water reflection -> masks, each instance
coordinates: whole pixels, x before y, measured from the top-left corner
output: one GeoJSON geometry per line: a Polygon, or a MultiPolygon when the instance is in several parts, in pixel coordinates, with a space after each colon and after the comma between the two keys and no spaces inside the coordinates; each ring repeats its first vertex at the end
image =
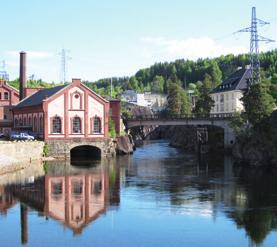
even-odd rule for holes
{"type": "Polygon", "coordinates": [[[15,205],[16,201],[20,202],[21,244],[26,244],[28,241],[28,208],[36,210],[47,219],[49,217],[60,222],[65,226],[70,229],[76,234],[81,234],[82,230],[90,223],[106,212],[107,208],[111,206],[118,206],[120,198],[119,195],[119,176],[118,172],[114,166],[109,168],[98,165],[97,167],[85,170],[73,168],[68,164],[61,164],[58,161],[58,164],[45,164],[46,175],[39,177],[25,177],[21,183],[16,181],[0,187],[0,212],[7,215],[7,210],[15,205]]]}
{"type": "MultiPolygon", "coordinates": [[[[237,226],[229,225],[228,232],[233,233],[221,242],[224,246],[232,246],[231,241],[236,237],[239,246],[244,246],[248,243],[269,246],[273,246],[277,238],[276,233],[272,234],[277,228],[277,175],[275,171],[234,167],[231,157],[202,157],[201,161],[190,155],[186,155],[182,151],[168,147],[166,143],[154,143],[137,150],[134,156],[126,156],[88,168],[74,167],[62,162],[50,163],[40,167],[36,172],[32,169],[0,177],[0,211],[2,215],[9,215],[9,210],[18,203],[20,204],[18,217],[20,221],[22,245],[30,242],[28,234],[30,226],[28,219],[32,210],[39,212],[39,216],[44,216],[46,220],[50,218],[69,229],[76,235],[85,237],[88,244],[94,241],[83,234],[85,228],[109,214],[110,209],[120,208],[116,218],[126,227],[122,232],[133,227],[137,233],[146,233],[136,245],[147,244],[147,239],[152,237],[150,233],[162,235],[160,223],[169,234],[167,238],[168,242],[174,235],[172,228],[178,229],[178,224],[169,223],[178,214],[179,226],[192,218],[197,226],[189,225],[190,231],[177,236],[180,241],[177,245],[182,246],[192,237],[198,246],[212,246],[216,243],[220,244],[217,235],[225,233],[220,222],[224,221],[225,227],[230,220],[237,226]],[[147,218],[156,213],[160,214],[161,222],[156,225],[147,218]],[[212,243],[206,242],[201,223],[208,233],[212,243]],[[211,227],[215,227],[216,231],[215,237],[209,231],[211,227]],[[246,234],[247,238],[241,237],[240,232],[242,228],[246,234]],[[140,224],[140,218],[144,219],[143,230],[140,224]],[[209,221],[203,222],[203,217],[209,221]],[[132,210],[131,216],[128,210],[132,210]],[[133,223],[129,223],[132,217],[133,223]],[[163,220],[164,215],[168,216],[163,220]],[[271,240],[266,237],[271,236],[271,240]]],[[[130,242],[125,246],[135,245],[135,236],[130,235],[130,242]]],[[[158,244],[157,239],[150,241],[152,246],[158,244]]],[[[103,239],[107,245],[114,242],[103,239]]],[[[121,234],[117,232],[118,238],[121,234]]]]}

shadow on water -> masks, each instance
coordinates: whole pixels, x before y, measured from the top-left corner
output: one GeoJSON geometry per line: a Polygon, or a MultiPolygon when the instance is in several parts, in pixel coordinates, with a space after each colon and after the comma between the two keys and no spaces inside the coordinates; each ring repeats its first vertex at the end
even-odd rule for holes
{"type": "MultiPolygon", "coordinates": [[[[262,245],[270,233],[277,230],[277,171],[234,166],[231,156],[212,156],[206,155],[198,158],[185,153],[181,150],[169,147],[167,143],[157,142],[139,148],[133,156],[126,156],[111,160],[91,161],[86,163],[80,162],[73,166],[62,161],[48,162],[36,173],[26,170],[0,178],[0,213],[8,215],[12,207],[19,203],[19,214],[22,245],[32,241],[28,237],[28,216],[32,210],[38,211],[40,216],[60,222],[76,235],[82,234],[83,230],[110,210],[120,208],[117,221],[129,228],[128,218],[123,218],[124,210],[128,212],[132,211],[135,217],[128,215],[133,221],[132,228],[138,233],[141,229],[139,218],[146,214],[153,215],[159,211],[162,220],[164,210],[174,218],[177,214],[180,219],[186,215],[193,215],[196,226],[201,220],[201,216],[209,217],[217,227],[216,218],[220,215],[226,222],[232,220],[238,227],[230,226],[232,232],[235,233],[243,228],[252,244],[262,245]],[[134,205],[139,205],[137,209],[134,205]],[[144,213],[146,207],[148,211],[144,213]]],[[[179,237],[181,242],[185,244],[188,237],[194,237],[202,247],[207,235],[202,236],[201,230],[194,232],[192,227],[189,236],[185,232],[179,237]]],[[[172,224],[168,219],[162,222],[167,231],[171,230],[172,224]]],[[[155,231],[145,223],[143,227],[146,232],[155,231]]],[[[245,246],[245,239],[239,241],[237,246],[245,246]]],[[[40,237],[40,225],[35,233],[40,237]]],[[[221,234],[220,224],[216,229],[221,234]]],[[[61,227],[58,225],[49,225],[49,227],[61,227]]],[[[91,238],[87,238],[87,242],[91,243],[91,238]]],[[[93,227],[99,230],[96,223],[93,227]]],[[[106,230],[108,226],[101,225],[106,230]]],[[[82,236],[86,239],[86,233],[82,236]]]]}
{"type": "Polygon", "coordinates": [[[91,167],[98,165],[101,159],[101,150],[94,146],[84,145],[82,146],[78,146],[72,149],[71,148],[70,155],[71,165],[75,166],[84,167],[82,168],[91,167]]]}

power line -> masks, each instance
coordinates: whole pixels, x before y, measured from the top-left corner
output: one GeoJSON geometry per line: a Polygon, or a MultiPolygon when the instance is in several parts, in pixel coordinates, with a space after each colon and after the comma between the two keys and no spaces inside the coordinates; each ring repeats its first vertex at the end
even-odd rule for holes
{"type": "Polygon", "coordinates": [[[249,32],[250,34],[250,66],[251,72],[250,85],[261,82],[260,81],[260,71],[259,50],[259,41],[267,43],[274,42],[276,42],[274,40],[258,35],[258,26],[262,27],[269,24],[269,22],[264,21],[256,17],[256,8],[252,6],[251,26],[237,31],[237,32],[234,33],[249,32]]]}

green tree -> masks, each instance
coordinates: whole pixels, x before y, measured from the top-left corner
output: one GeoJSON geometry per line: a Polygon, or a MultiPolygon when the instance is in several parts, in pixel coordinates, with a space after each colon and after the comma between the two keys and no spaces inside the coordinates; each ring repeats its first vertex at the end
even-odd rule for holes
{"type": "Polygon", "coordinates": [[[209,95],[210,90],[209,85],[209,84],[204,82],[202,86],[200,87],[199,92],[199,97],[198,97],[194,111],[194,113],[198,114],[202,114],[206,115],[210,114],[211,109],[214,105],[214,101],[213,100],[209,95]]]}
{"type": "Polygon", "coordinates": [[[182,114],[182,115],[191,113],[191,104],[188,96],[186,92],[181,86],[176,83],[172,83],[169,85],[168,104],[167,109],[170,115],[178,115],[182,114]]]}
{"type": "Polygon", "coordinates": [[[190,115],[191,113],[192,107],[190,99],[187,93],[187,91],[186,91],[181,88],[180,89],[181,105],[181,109],[180,114],[183,115],[190,115]]]}
{"type": "Polygon", "coordinates": [[[164,89],[164,84],[165,82],[163,77],[161,76],[156,75],[153,80],[151,84],[151,92],[156,93],[163,93],[164,89]]]}
{"type": "Polygon", "coordinates": [[[269,91],[267,83],[264,83],[264,81],[260,82],[262,83],[255,84],[251,86],[249,92],[245,93],[242,99],[244,105],[247,118],[251,124],[255,125],[261,122],[262,120],[270,115],[275,107],[274,100],[270,94],[267,92],[269,91]]]}

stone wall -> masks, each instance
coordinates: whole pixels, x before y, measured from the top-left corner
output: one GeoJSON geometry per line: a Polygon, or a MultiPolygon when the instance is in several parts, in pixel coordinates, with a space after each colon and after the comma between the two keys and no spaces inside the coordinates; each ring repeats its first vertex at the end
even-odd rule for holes
{"type": "Polygon", "coordinates": [[[36,141],[31,141],[33,142],[28,141],[24,141],[12,142],[8,141],[6,142],[0,142],[0,173],[4,173],[12,171],[26,167],[30,163],[41,159],[42,157],[43,152],[44,142],[36,141]]]}
{"type": "Polygon", "coordinates": [[[49,156],[52,156],[58,158],[64,158],[69,159],[70,157],[70,150],[78,146],[93,146],[99,148],[101,151],[101,157],[111,157],[116,155],[115,146],[116,146],[114,141],[110,138],[104,138],[106,139],[92,140],[80,140],[76,139],[68,140],[48,140],[47,143],[49,151],[49,156]]]}

